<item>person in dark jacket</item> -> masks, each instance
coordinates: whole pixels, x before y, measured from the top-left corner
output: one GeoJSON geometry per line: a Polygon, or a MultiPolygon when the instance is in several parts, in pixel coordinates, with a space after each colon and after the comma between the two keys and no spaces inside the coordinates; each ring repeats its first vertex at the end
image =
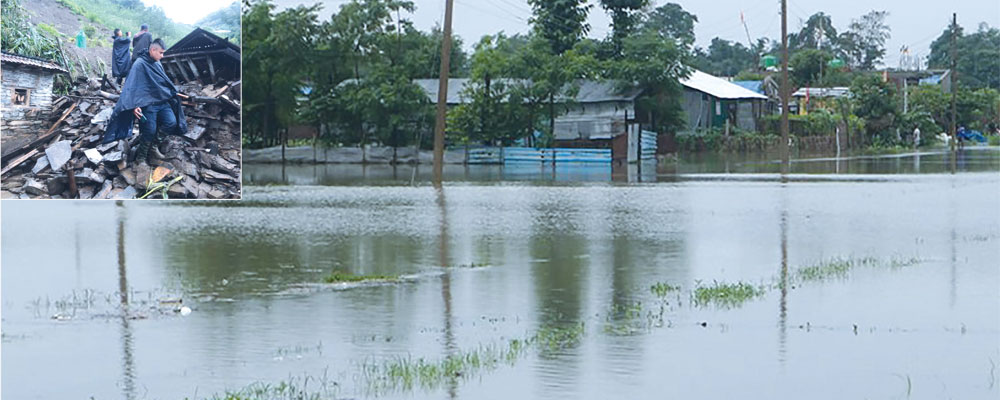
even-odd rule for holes
{"type": "Polygon", "coordinates": [[[140,136],[135,158],[135,162],[139,164],[146,163],[149,151],[156,140],[158,131],[164,134],[184,134],[187,130],[187,126],[179,98],[189,98],[179,92],[168,77],[159,61],[166,47],[161,39],[152,40],[148,53],[139,56],[133,64],[119,98],[113,110],[103,140],[103,144],[130,137],[136,119],[138,119],[140,136]]]}
{"type": "Polygon", "coordinates": [[[121,29],[116,28],[112,37],[113,42],[112,65],[112,73],[113,77],[117,78],[117,83],[120,85],[125,77],[126,77],[131,66],[131,61],[129,48],[131,40],[131,36],[130,32],[123,36],[121,29]]]}
{"type": "Polygon", "coordinates": [[[131,59],[134,64],[136,59],[145,54],[147,54],[152,40],[152,36],[148,29],[148,24],[142,24],[140,28],[140,32],[135,35],[132,40],[133,47],[131,59]]]}

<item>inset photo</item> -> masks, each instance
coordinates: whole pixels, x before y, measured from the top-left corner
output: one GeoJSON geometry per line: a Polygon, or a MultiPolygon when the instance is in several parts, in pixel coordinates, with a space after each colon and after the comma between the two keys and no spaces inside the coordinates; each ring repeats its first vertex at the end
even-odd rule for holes
{"type": "Polygon", "coordinates": [[[2,112],[0,196],[4,199],[240,199],[242,194],[241,111],[242,107],[240,5],[237,1],[204,0],[196,8],[163,1],[121,1],[3,0],[2,41],[2,112]]]}

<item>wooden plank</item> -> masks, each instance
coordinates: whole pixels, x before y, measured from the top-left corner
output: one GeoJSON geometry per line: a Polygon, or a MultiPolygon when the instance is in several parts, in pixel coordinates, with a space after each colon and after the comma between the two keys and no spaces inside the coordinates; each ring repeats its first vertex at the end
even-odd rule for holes
{"type": "Polygon", "coordinates": [[[189,56],[186,60],[188,65],[189,65],[196,79],[200,79],[200,74],[198,68],[190,57],[189,56]]]}
{"type": "Polygon", "coordinates": [[[186,69],[178,60],[174,60],[174,64],[182,73],[186,82],[192,81],[192,80],[188,75],[186,71],[186,69]]]}
{"type": "Polygon", "coordinates": [[[212,83],[215,83],[216,79],[214,65],[211,57],[210,56],[206,56],[207,62],[209,67],[209,71],[212,81],[212,83]]]}
{"type": "Polygon", "coordinates": [[[4,175],[14,168],[18,166],[35,155],[39,153],[39,149],[34,149],[30,152],[25,154],[10,162],[7,166],[3,167],[0,171],[0,175],[4,175]]]}

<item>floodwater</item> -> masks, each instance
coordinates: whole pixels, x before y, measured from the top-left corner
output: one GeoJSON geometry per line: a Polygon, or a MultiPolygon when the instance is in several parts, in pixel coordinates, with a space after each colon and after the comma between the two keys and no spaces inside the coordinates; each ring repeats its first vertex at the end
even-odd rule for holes
{"type": "Polygon", "coordinates": [[[618,180],[613,173],[588,168],[527,171],[495,167],[450,169],[442,190],[427,186],[423,171],[402,168],[248,166],[243,202],[146,203],[5,201],[2,212],[2,398],[201,399],[256,383],[296,382],[335,398],[467,399],[616,398],[944,398],[985,399],[1000,396],[1000,151],[992,148],[965,151],[957,174],[948,174],[946,156],[923,155],[918,170],[912,155],[856,160],[841,164],[819,160],[793,163],[791,178],[780,180],[768,162],[679,161],[671,170],[649,168],[618,180]],[[432,362],[525,338],[547,327],[579,327],[582,335],[555,348],[530,348],[503,362],[414,387],[373,385],[370,366],[407,358],[432,362]],[[765,294],[736,305],[692,304],[692,290],[715,282],[760,284],[765,294]],[[804,268],[835,259],[877,261],[825,279],[799,279],[804,268]],[[403,275],[402,281],[386,284],[321,284],[334,269],[359,274],[403,275]],[[681,287],[662,298],[649,289],[657,281],[681,287]],[[193,311],[188,315],[173,312],[176,296],[193,311]]]}

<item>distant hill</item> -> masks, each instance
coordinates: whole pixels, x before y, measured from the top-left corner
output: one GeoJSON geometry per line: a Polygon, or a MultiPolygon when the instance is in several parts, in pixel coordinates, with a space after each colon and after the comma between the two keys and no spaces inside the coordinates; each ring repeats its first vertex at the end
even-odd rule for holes
{"type": "Polygon", "coordinates": [[[235,1],[227,7],[212,13],[197,22],[196,25],[204,29],[211,31],[219,36],[228,38],[232,42],[239,44],[241,43],[241,7],[239,1],[235,1]]]}
{"type": "Polygon", "coordinates": [[[155,37],[162,37],[169,46],[185,36],[194,28],[190,26],[175,22],[167,17],[160,7],[145,7],[141,1],[137,0],[55,0],[60,4],[64,6],[74,13],[94,23],[102,25],[110,29],[119,28],[125,31],[137,32],[141,24],[146,23],[155,37]]]}

